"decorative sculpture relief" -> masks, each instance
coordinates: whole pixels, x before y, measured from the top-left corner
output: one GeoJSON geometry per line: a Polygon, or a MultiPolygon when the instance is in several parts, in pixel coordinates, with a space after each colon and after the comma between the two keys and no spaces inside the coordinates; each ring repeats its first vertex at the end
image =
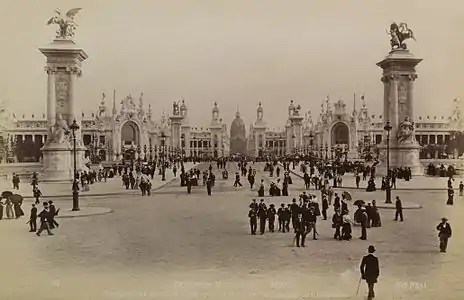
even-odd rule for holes
{"type": "Polygon", "coordinates": [[[58,115],[57,118],[56,122],[54,126],[50,128],[47,141],[47,144],[61,144],[65,142],[66,140],[66,135],[67,135],[69,131],[68,130],[67,121],[63,120],[61,115],[58,115]]]}
{"type": "Polygon", "coordinates": [[[55,76],[55,92],[57,108],[61,108],[62,112],[65,107],[65,103],[67,102],[68,96],[69,79],[69,75],[64,72],[57,72],[55,76]]]}
{"type": "Polygon", "coordinates": [[[401,116],[405,116],[408,112],[408,105],[407,101],[408,93],[408,82],[405,78],[401,78],[398,83],[398,115],[401,116]]]}
{"type": "Polygon", "coordinates": [[[399,144],[410,144],[414,143],[415,139],[414,132],[414,123],[410,122],[409,117],[406,116],[403,122],[400,123],[397,138],[399,144]]]}

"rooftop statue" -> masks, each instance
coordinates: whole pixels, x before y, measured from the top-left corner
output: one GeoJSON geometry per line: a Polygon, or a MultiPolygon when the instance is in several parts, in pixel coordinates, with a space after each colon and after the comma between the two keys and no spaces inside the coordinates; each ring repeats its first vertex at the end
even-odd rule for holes
{"type": "Polygon", "coordinates": [[[391,37],[390,41],[392,50],[399,49],[407,49],[407,45],[404,42],[405,40],[410,39],[416,40],[415,38],[412,30],[407,27],[409,26],[405,23],[403,22],[398,25],[397,23],[392,23],[390,27],[390,30],[386,32],[391,36],[391,37]]]}
{"type": "Polygon", "coordinates": [[[175,101],[173,101],[173,109],[172,114],[174,115],[178,115],[180,114],[179,103],[175,101]]]}
{"type": "Polygon", "coordinates": [[[59,26],[56,34],[56,38],[63,39],[69,39],[74,37],[74,31],[78,25],[74,21],[74,17],[81,8],[73,8],[68,11],[64,17],[59,10],[55,10],[56,15],[51,18],[47,23],[47,25],[56,24],[59,26]]]}

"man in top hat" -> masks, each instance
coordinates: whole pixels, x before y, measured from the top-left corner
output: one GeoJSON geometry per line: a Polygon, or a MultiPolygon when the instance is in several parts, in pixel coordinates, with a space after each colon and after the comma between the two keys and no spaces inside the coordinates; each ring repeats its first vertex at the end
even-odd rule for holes
{"type": "Polygon", "coordinates": [[[361,207],[360,221],[361,227],[361,236],[359,239],[363,240],[367,240],[367,228],[368,216],[365,207],[361,207]]]}
{"type": "Polygon", "coordinates": [[[265,203],[264,204],[264,199],[261,199],[259,204],[258,205],[258,217],[260,221],[260,233],[262,236],[265,232],[265,227],[267,215],[267,207],[265,203]]]}
{"type": "Polygon", "coordinates": [[[55,205],[54,205],[52,200],[51,200],[49,201],[48,202],[49,205],[48,205],[50,213],[48,219],[50,229],[54,229],[55,227],[59,227],[59,224],[56,222],[55,217],[56,216],[58,212],[57,211],[55,205]]]}
{"type": "Polygon", "coordinates": [[[361,278],[367,282],[368,288],[368,299],[371,299],[375,297],[374,289],[374,285],[377,281],[380,272],[379,268],[379,264],[378,257],[374,256],[375,248],[372,244],[368,248],[368,255],[364,256],[360,266],[361,278]]]}
{"type": "Polygon", "coordinates": [[[447,248],[448,240],[451,236],[452,235],[452,231],[451,227],[447,221],[449,220],[445,217],[443,217],[440,224],[438,224],[437,229],[439,232],[438,236],[440,240],[440,252],[445,253],[447,248]]]}
{"type": "Polygon", "coordinates": [[[277,213],[276,209],[274,204],[270,204],[270,206],[267,211],[268,224],[269,230],[270,232],[274,232],[275,222],[275,216],[277,213]]]}

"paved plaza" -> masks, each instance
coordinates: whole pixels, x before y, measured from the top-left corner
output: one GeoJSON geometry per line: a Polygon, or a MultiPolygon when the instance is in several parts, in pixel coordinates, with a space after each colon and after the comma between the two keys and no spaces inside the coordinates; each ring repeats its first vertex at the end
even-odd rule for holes
{"type": "MultiPolygon", "coordinates": [[[[1,221],[0,232],[2,239],[1,254],[3,258],[0,279],[4,287],[0,291],[0,299],[161,299],[364,299],[366,284],[362,282],[359,295],[355,297],[359,276],[359,263],[369,244],[376,246],[381,268],[376,299],[463,299],[464,289],[460,280],[464,263],[462,250],[464,246],[462,215],[464,211],[461,198],[456,199],[454,207],[446,207],[446,191],[393,191],[393,196],[399,195],[405,203],[411,201],[423,205],[422,209],[405,211],[405,223],[392,221],[394,210],[381,210],[383,227],[369,229],[367,241],[357,240],[361,229],[353,227],[353,241],[334,241],[330,221],[318,220],[319,241],[308,240],[306,249],[292,247],[293,233],[267,233],[262,236],[250,236],[247,215],[249,202],[257,195],[256,190],[251,190],[243,177],[244,188],[232,188],[233,175],[226,182],[215,168],[217,180],[212,196],[208,197],[203,186],[193,188],[190,195],[181,187],[179,179],[175,179],[153,193],[151,197],[125,193],[122,187],[118,187],[119,195],[82,198],[81,202],[90,207],[108,207],[114,213],[99,216],[60,219],[60,228],[55,230],[55,235],[38,237],[30,233],[24,219],[1,221]],[[436,226],[443,215],[449,218],[454,233],[447,254],[438,253],[436,226]]],[[[303,182],[295,176],[289,197],[266,197],[267,204],[288,203],[302,192],[303,182]]],[[[383,192],[367,193],[361,190],[352,190],[354,198],[383,201],[383,192]]],[[[58,207],[69,205],[70,199],[57,197],[55,201],[58,207]]],[[[268,177],[257,164],[257,180],[268,177]]],[[[26,198],[24,208],[27,214],[32,200],[26,198]]],[[[229,168],[231,174],[237,169],[231,164],[229,168]]],[[[108,192],[115,193],[113,186],[109,185],[108,192]]],[[[208,165],[199,165],[203,170],[208,165]]]]}

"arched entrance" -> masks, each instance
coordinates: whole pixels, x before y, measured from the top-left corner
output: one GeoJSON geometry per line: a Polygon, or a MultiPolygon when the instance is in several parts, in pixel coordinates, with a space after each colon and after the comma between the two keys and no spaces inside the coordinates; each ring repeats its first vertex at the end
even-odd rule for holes
{"type": "Polygon", "coordinates": [[[128,121],[122,126],[121,131],[121,141],[123,146],[129,146],[127,147],[133,146],[137,146],[139,145],[140,135],[140,131],[138,126],[135,122],[131,121],[128,121]]]}
{"type": "Polygon", "coordinates": [[[334,124],[331,131],[332,157],[341,158],[345,156],[346,159],[346,152],[349,148],[349,126],[342,122],[337,122],[339,123],[334,124]]]}
{"type": "Polygon", "coordinates": [[[339,122],[335,124],[334,124],[332,128],[331,135],[331,144],[334,145],[340,145],[344,144],[348,145],[349,143],[349,130],[348,126],[344,123],[343,122],[339,122]]]}
{"type": "Polygon", "coordinates": [[[135,150],[140,144],[140,131],[139,127],[135,122],[131,121],[127,121],[121,128],[121,154],[124,161],[130,161],[135,159],[135,150]]]}

